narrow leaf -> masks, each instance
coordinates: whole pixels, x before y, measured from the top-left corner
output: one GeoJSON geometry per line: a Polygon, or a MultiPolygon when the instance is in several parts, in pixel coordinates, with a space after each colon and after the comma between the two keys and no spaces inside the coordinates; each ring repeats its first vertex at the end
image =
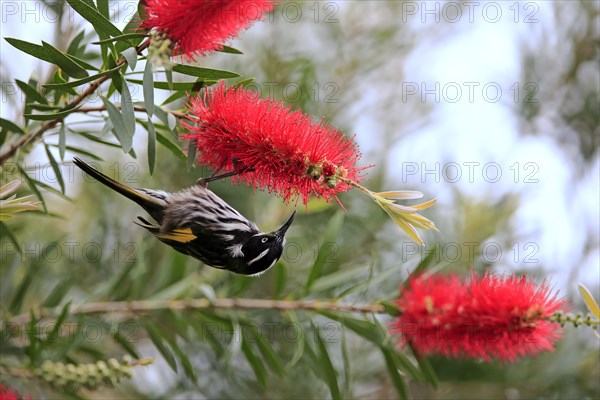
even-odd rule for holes
{"type": "Polygon", "coordinates": [[[121,144],[123,151],[127,153],[132,147],[132,137],[127,134],[127,130],[121,113],[118,108],[107,99],[101,96],[101,98],[108,112],[111,121],[113,125],[113,131],[115,135],[121,144]]]}
{"type": "Polygon", "coordinates": [[[146,64],[144,71],[143,80],[143,84],[144,104],[147,112],[149,116],[152,116],[154,112],[154,95],[153,66],[151,62],[147,59],[146,64]]]}
{"type": "Polygon", "coordinates": [[[52,330],[48,335],[46,339],[46,343],[52,344],[57,339],[61,329],[63,323],[68,315],[71,305],[70,301],[64,305],[60,314],[56,320],[54,326],[52,330]]]}
{"type": "Polygon", "coordinates": [[[125,126],[126,132],[132,139],[135,133],[136,124],[134,107],[131,95],[126,81],[123,79],[123,85],[121,91],[121,111],[123,119],[125,126]]]}
{"type": "Polygon", "coordinates": [[[262,388],[266,388],[267,372],[262,362],[258,356],[254,354],[254,353],[249,342],[246,338],[242,339],[241,349],[251,367],[254,372],[258,382],[262,388]]]}
{"type": "Polygon", "coordinates": [[[130,39],[147,37],[147,34],[141,33],[129,33],[117,36],[116,36],[106,39],[90,43],[96,45],[100,44],[109,43],[115,41],[124,41],[128,42],[129,40],[130,39]]]}
{"type": "Polygon", "coordinates": [[[137,64],[138,55],[134,47],[130,47],[125,50],[121,53],[125,58],[131,71],[134,71],[137,64]]]}
{"type": "Polygon", "coordinates": [[[179,64],[175,64],[172,66],[172,70],[179,73],[204,79],[209,79],[213,80],[218,79],[224,79],[231,78],[240,77],[241,75],[237,73],[229,71],[197,67],[188,65],[179,64]]]}
{"type": "MultiPolygon", "coordinates": [[[[0,221],[0,237],[6,235],[11,242],[12,242],[15,247],[15,248],[19,254],[22,254],[22,250],[18,241],[10,229],[9,226],[0,221]]],[[[3,251],[9,250],[8,249],[8,248],[4,246],[3,251]]]]}
{"type": "Polygon", "coordinates": [[[18,168],[22,176],[26,181],[29,187],[34,193],[36,196],[42,203],[43,208],[44,212],[47,212],[47,207],[44,199],[35,182],[20,165],[17,165],[18,168]]]}
{"type": "Polygon", "coordinates": [[[337,378],[337,372],[333,364],[329,355],[327,347],[324,342],[317,328],[315,327],[316,330],[315,335],[319,351],[320,359],[320,363],[322,370],[324,376],[322,377],[328,386],[330,390],[331,395],[334,400],[342,398],[337,378]]]}
{"type": "Polygon", "coordinates": [[[239,50],[229,46],[223,45],[221,50],[217,50],[217,51],[225,53],[234,54],[242,54],[244,53],[239,50]]]}
{"type": "Polygon", "coordinates": [[[116,27],[104,16],[97,10],[90,6],[84,2],[79,0],[66,0],[76,12],[78,12],[82,17],[88,21],[97,29],[110,35],[114,37],[122,36],[124,34],[116,27]]]}
{"type": "Polygon", "coordinates": [[[401,399],[408,399],[409,397],[407,385],[403,377],[399,374],[397,366],[393,357],[388,349],[382,347],[381,350],[384,357],[388,373],[397,392],[401,399]]]}
{"type": "Polygon", "coordinates": [[[192,169],[196,158],[197,148],[195,139],[190,139],[188,143],[187,165],[187,167],[188,171],[192,169]]]}
{"type": "Polygon", "coordinates": [[[27,98],[27,103],[34,102],[34,101],[42,104],[48,105],[48,100],[33,87],[26,83],[17,79],[15,81],[20,89],[26,94],[27,98]]]}
{"type": "Polygon", "coordinates": [[[44,84],[43,87],[50,89],[60,89],[71,88],[76,87],[95,80],[102,77],[102,76],[111,74],[117,71],[122,67],[115,67],[109,70],[98,73],[79,80],[61,83],[54,83],[44,84]]]}
{"type": "Polygon", "coordinates": [[[162,338],[158,329],[152,322],[146,321],[144,324],[147,333],[156,348],[163,357],[172,370],[177,373],[177,363],[175,358],[171,350],[168,345],[163,338],[162,338]]]}
{"type": "Polygon", "coordinates": [[[149,166],[149,170],[151,175],[153,174],[156,160],[156,141],[157,143],[156,133],[154,125],[149,118],[147,127],[148,135],[148,147],[147,154],[149,166]]]}
{"type": "Polygon", "coordinates": [[[46,42],[42,41],[42,45],[47,53],[51,58],[55,64],[59,67],[69,76],[80,79],[88,76],[87,71],[80,65],[67,56],[62,52],[46,42]]]}
{"type": "Polygon", "coordinates": [[[59,132],[59,141],[58,145],[59,149],[59,153],[61,161],[64,161],[64,159],[66,148],[66,128],[64,123],[62,123],[59,132]]]}
{"type": "Polygon", "coordinates": [[[51,152],[48,146],[49,145],[44,144],[45,150],[53,171],[60,186],[61,190],[61,191],[64,195],[65,190],[65,186],[62,174],[62,172],[59,166],[51,152]]]}
{"type": "Polygon", "coordinates": [[[78,110],[81,107],[75,107],[77,108],[72,108],[67,110],[54,113],[46,114],[24,114],[23,116],[26,118],[33,120],[41,121],[45,121],[57,119],[63,119],[68,115],[78,110]]]}
{"type": "Polygon", "coordinates": [[[42,303],[42,307],[46,308],[50,308],[58,306],[70,289],[73,285],[73,281],[71,279],[67,279],[59,282],[54,288],[51,292],[42,303]]]}
{"type": "MultiPolygon", "coordinates": [[[[170,86],[169,82],[159,81],[154,81],[153,84],[154,88],[164,90],[189,91],[198,91],[207,85],[201,80],[194,82],[173,82],[170,86]]],[[[142,85],[144,81],[135,79],[127,79],[129,82],[142,85]]]]}
{"type": "Polygon", "coordinates": [[[10,131],[15,133],[24,134],[24,130],[12,122],[6,119],[2,118],[0,118],[0,126],[3,130],[10,131]]]}
{"type": "Polygon", "coordinates": [[[11,38],[5,38],[6,41],[14,47],[21,51],[33,56],[39,59],[50,63],[54,63],[53,59],[50,56],[46,51],[44,47],[39,45],[24,41],[19,39],[11,38]]]}

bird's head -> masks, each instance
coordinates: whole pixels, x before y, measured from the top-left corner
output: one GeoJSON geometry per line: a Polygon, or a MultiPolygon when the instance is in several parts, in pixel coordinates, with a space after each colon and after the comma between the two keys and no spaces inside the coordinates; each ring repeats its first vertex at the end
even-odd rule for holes
{"type": "Polygon", "coordinates": [[[241,252],[243,253],[244,269],[243,273],[247,275],[255,275],[264,272],[274,265],[278,261],[282,254],[285,243],[285,234],[293,222],[296,212],[294,212],[284,225],[274,232],[268,233],[259,233],[249,238],[241,247],[241,252]]]}

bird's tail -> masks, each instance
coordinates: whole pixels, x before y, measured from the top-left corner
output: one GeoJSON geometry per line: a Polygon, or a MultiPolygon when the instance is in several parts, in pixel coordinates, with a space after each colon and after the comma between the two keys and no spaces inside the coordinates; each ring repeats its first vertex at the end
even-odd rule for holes
{"type": "Polygon", "coordinates": [[[116,181],[100,172],[76,156],[73,161],[75,165],[92,177],[106,186],[135,202],[147,211],[154,218],[158,220],[162,219],[162,212],[165,206],[164,200],[154,198],[149,195],[116,181]]]}

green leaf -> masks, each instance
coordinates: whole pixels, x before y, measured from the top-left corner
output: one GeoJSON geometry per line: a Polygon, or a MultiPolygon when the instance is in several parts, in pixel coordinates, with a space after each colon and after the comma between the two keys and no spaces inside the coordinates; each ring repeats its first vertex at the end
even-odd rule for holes
{"type": "Polygon", "coordinates": [[[101,14],[102,15],[108,19],[110,14],[109,13],[109,1],[107,0],[96,0],[98,10],[101,14]]]}
{"type": "Polygon", "coordinates": [[[155,165],[156,157],[156,140],[157,142],[155,127],[151,120],[149,118],[147,127],[148,135],[148,147],[147,154],[149,166],[149,170],[151,175],[153,174],[155,165]]]}
{"type": "MultiPolygon", "coordinates": [[[[304,335],[304,331],[300,330],[301,334],[296,342],[296,348],[291,360],[286,364],[286,370],[292,367],[299,361],[303,358],[306,344],[304,339],[302,335],[304,335]]],[[[293,327],[300,329],[301,325],[300,321],[294,311],[288,311],[286,314],[291,322],[293,327]]]]}
{"type": "Polygon", "coordinates": [[[24,134],[24,130],[12,122],[6,119],[2,118],[0,118],[0,126],[3,130],[21,134],[24,134]]]}
{"type": "Polygon", "coordinates": [[[408,399],[409,397],[407,385],[403,377],[399,374],[398,370],[398,366],[396,365],[395,360],[389,349],[382,347],[381,346],[381,350],[384,357],[388,373],[400,398],[403,399],[408,399]]]}
{"type": "Polygon", "coordinates": [[[360,336],[376,345],[380,346],[385,343],[387,336],[385,332],[378,326],[366,320],[361,320],[341,314],[334,313],[323,310],[319,310],[318,313],[325,316],[330,319],[337,321],[360,336]]]}
{"type": "Polygon", "coordinates": [[[595,316],[595,318],[600,319],[600,308],[598,304],[589,290],[582,284],[578,282],[578,287],[580,294],[589,310],[591,314],[595,316]]]}
{"type": "Polygon", "coordinates": [[[58,145],[59,149],[59,153],[61,161],[64,161],[64,159],[66,148],[66,128],[64,123],[62,123],[59,132],[59,141],[58,145]]]}
{"type": "Polygon", "coordinates": [[[48,335],[45,341],[46,343],[50,344],[54,343],[58,336],[61,330],[63,323],[68,315],[72,301],[68,301],[63,307],[61,312],[55,322],[55,324],[52,330],[48,335]]]}
{"type": "Polygon", "coordinates": [[[175,353],[181,364],[187,377],[193,381],[197,381],[197,377],[193,366],[187,354],[179,347],[174,339],[172,340],[169,338],[165,338],[169,343],[171,348],[175,353]]]}
{"type": "Polygon", "coordinates": [[[64,108],[60,106],[54,106],[41,104],[35,103],[27,103],[26,106],[27,108],[32,109],[44,111],[56,111],[61,110],[64,108]]]}
{"type": "Polygon", "coordinates": [[[167,85],[169,90],[173,90],[173,70],[170,68],[166,68],[165,71],[164,70],[167,80],[167,85]]]}
{"type": "Polygon", "coordinates": [[[117,36],[116,36],[106,39],[90,43],[96,45],[101,44],[108,43],[116,41],[122,41],[129,42],[129,39],[139,38],[143,38],[148,36],[147,34],[141,33],[129,33],[117,36]]]}
{"type": "Polygon", "coordinates": [[[254,372],[258,382],[262,388],[266,388],[267,372],[262,362],[258,356],[254,354],[251,345],[248,340],[244,337],[242,340],[241,349],[254,372]]]}
{"type": "Polygon", "coordinates": [[[26,172],[20,165],[16,165],[19,170],[22,176],[26,181],[29,187],[34,193],[36,196],[42,203],[43,210],[47,213],[47,207],[44,199],[35,182],[26,172]]]}
{"type": "Polygon", "coordinates": [[[316,293],[316,292],[325,291],[337,288],[343,285],[354,281],[360,277],[360,276],[365,274],[366,270],[365,266],[361,266],[353,268],[347,269],[343,269],[330,274],[324,276],[318,279],[313,283],[312,287],[311,292],[316,293]]]}
{"type": "Polygon", "coordinates": [[[172,94],[165,100],[161,103],[161,106],[164,106],[169,104],[185,96],[186,96],[187,93],[184,91],[176,91],[172,94]]]}
{"type": "Polygon", "coordinates": [[[274,298],[282,298],[287,281],[288,275],[287,268],[288,268],[287,264],[284,260],[280,260],[279,265],[274,268],[274,287],[275,285],[274,292],[274,298]]]}
{"type": "Polygon", "coordinates": [[[431,364],[426,357],[423,357],[409,342],[408,346],[410,347],[413,354],[419,366],[420,370],[427,382],[431,384],[436,389],[439,385],[439,380],[431,364]]]}
{"type": "Polygon", "coordinates": [[[67,110],[54,113],[46,114],[23,114],[24,117],[32,120],[43,121],[47,121],[57,119],[63,119],[70,114],[78,110],[81,107],[72,108],[67,110]]]}
{"type": "Polygon", "coordinates": [[[68,49],[67,50],[67,54],[73,55],[76,56],[78,52],[81,42],[85,36],[85,30],[81,30],[73,39],[69,45],[68,49]]]}
{"type": "Polygon", "coordinates": [[[100,96],[108,112],[111,121],[113,125],[113,131],[115,135],[121,144],[123,150],[126,154],[132,147],[132,137],[127,134],[127,130],[121,113],[117,107],[104,97],[100,96]]]}
{"type": "MultiPolygon", "coordinates": [[[[19,242],[10,229],[9,226],[0,221],[0,237],[7,236],[10,241],[12,242],[19,254],[22,254],[22,250],[20,246],[19,242]]],[[[6,251],[6,248],[3,248],[3,251],[6,251]]]]}
{"type": "Polygon", "coordinates": [[[167,363],[172,369],[177,374],[177,363],[173,353],[163,338],[162,338],[158,329],[154,324],[149,321],[144,322],[144,326],[149,337],[159,352],[163,357],[167,363]]]}
{"type": "Polygon", "coordinates": [[[52,308],[58,306],[73,285],[73,281],[71,279],[67,279],[59,282],[54,288],[51,292],[42,303],[42,307],[47,308],[52,308]]]}
{"type": "Polygon", "coordinates": [[[217,50],[217,51],[225,53],[234,54],[242,54],[244,53],[239,50],[229,46],[223,45],[221,50],[217,50]]]}
{"type": "Polygon", "coordinates": [[[37,102],[43,104],[48,105],[48,100],[33,87],[26,83],[17,79],[15,81],[20,89],[26,94],[27,98],[27,103],[31,103],[29,100],[37,102]]]}
{"type": "Polygon", "coordinates": [[[69,76],[80,79],[88,76],[87,71],[80,65],[67,56],[67,55],[46,42],[42,41],[43,47],[47,53],[56,65],[60,68],[69,76]]]}
{"type": "Polygon", "coordinates": [[[173,71],[183,74],[200,78],[204,80],[214,80],[232,78],[240,77],[241,75],[237,73],[229,71],[212,69],[198,67],[187,65],[179,64],[175,64],[171,67],[173,71]]]}
{"type": "Polygon", "coordinates": [[[344,219],[344,214],[342,211],[338,211],[329,221],[325,234],[318,252],[317,257],[309,274],[305,289],[305,293],[309,293],[313,284],[321,275],[324,264],[329,253],[327,244],[334,243],[342,226],[344,219]]]}
{"type": "Polygon", "coordinates": [[[65,186],[61,170],[53,155],[48,147],[48,145],[44,144],[45,150],[53,171],[55,173],[56,177],[61,189],[61,191],[64,195],[65,191],[65,186]]]}
{"type": "Polygon", "coordinates": [[[85,19],[91,23],[94,27],[100,31],[110,35],[114,37],[122,36],[124,34],[116,27],[104,16],[97,10],[91,7],[83,1],[79,0],[66,0],[76,12],[77,12],[85,19]]]}
{"type": "MultiPolygon", "coordinates": [[[[154,88],[164,90],[189,91],[198,91],[204,87],[205,87],[205,83],[201,80],[194,82],[174,82],[170,86],[168,82],[160,81],[154,81],[153,84],[154,88]]],[[[134,79],[126,79],[131,83],[143,85],[143,81],[134,79]]]]}
{"type": "MultiPolygon", "coordinates": [[[[117,330],[113,330],[112,336],[114,341],[120,345],[125,351],[135,359],[140,359],[141,357],[135,348],[131,343],[130,337],[131,333],[127,331],[127,337],[123,336],[120,331],[116,329],[117,330]]],[[[133,322],[130,322],[125,325],[127,327],[131,326],[135,326],[137,331],[138,325],[133,322]]]]}
{"type": "Polygon", "coordinates": [[[126,132],[132,139],[134,135],[136,127],[135,112],[132,98],[126,81],[123,81],[123,84],[121,92],[121,114],[122,114],[126,132]]]}
{"type": "Polygon", "coordinates": [[[319,351],[320,365],[323,375],[322,377],[329,388],[331,395],[334,400],[342,398],[338,383],[337,376],[337,372],[334,367],[328,352],[327,347],[318,331],[318,327],[315,327],[315,336],[317,343],[319,351]]]}
{"type": "Polygon", "coordinates": [[[129,67],[131,71],[134,71],[137,64],[138,55],[134,47],[131,47],[126,49],[121,53],[127,61],[129,67]]]}
{"type": "Polygon", "coordinates": [[[285,374],[285,367],[283,362],[281,358],[277,352],[273,348],[271,344],[265,337],[265,335],[257,329],[255,325],[249,324],[251,325],[247,325],[253,332],[253,339],[256,339],[256,344],[260,351],[264,359],[274,373],[281,377],[285,374]]]}
{"type": "Polygon", "coordinates": [[[98,155],[86,150],[74,146],[70,146],[66,145],[66,150],[91,158],[98,161],[102,161],[102,158],[98,156],[98,155]]]}
{"type": "Polygon", "coordinates": [[[157,141],[162,145],[172,152],[174,155],[180,159],[184,159],[186,156],[180,146],[171,139],[170,139],[165,135],[158,131],[156,131],[157,135],[157,141]]]}
{"type": "Polygon", "coordinates": [[[43,87],[50,89],[58,89],[71,88],[76,87],[95,80],[102,77],[102,76],[111,74],[119,70],[122,67],[115,67],[109,70],[98,73],[79,80],[61,83],[54,83],[44,84],[43,87]]]}
{"type": "Polygon", "coordinates": [[[341,348],[342,358],[344,369],[344,394],[343,398],[351,398],[352,388],[352,382],[351,363],[348,348],[346,336],[346,331],[347,330],[343,329],[341,339],[341,348]]]}
{"type": "Polygon", "coordinates": [[[196,159],[197,148],[195,139],[190,139],[188,143],[187,165],[188,172],[189,171],[193,168],[194,163],[196,159]]]}
{"type": "MultiPolygon", "coordinates": [[[[11,300],[8,308],[12,314],[16,314],[21,311],[25,296],[26,296],[34,280],[35,276],[40,269],[40,265],[39,261],[34,263],[24,271],[24,276],[21,281],[17,287],[14,291],[14,295],[11,300]]],[[[50,246],[48,244],[48,249],[50,246]]]]}
{"type": "Polygon", "coordinates": [[[46,51],[44,47],[39,45],[24,41],[19,39],[11,38],[5,38],[6,41],[14,47],[21,51],[33,56],[39,59],[50,63],[54,63],[53,59],[50,56],[46,51]]]}
{"type": "Polygon", "coordinates": [[[143,84],[144,104],[148,115],[152,116],[154,112],[154,105],[153,74],[153,66],[151,62],[147,59],[144,71],[143,80],[143,84]]]}
{"type": "Polygon", "coordinates": [[[167,113],[167,125],[169,129],[175,133],[176,133],[177,120],[175,116],[173,114],[169,113],[167,113]]]}

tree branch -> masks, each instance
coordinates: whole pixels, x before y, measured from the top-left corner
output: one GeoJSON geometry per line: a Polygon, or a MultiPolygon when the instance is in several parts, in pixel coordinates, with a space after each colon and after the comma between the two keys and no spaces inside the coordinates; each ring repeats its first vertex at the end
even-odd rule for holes
{"type": "MultiPolygon", "coordinates": [[[[60,117],[42,124],[38,129],[27,133],[14,142],[9,145],[7,149],[0,154],[0,166],[2,165],[15,154],[17,150],[38,138],[45,132],[51,129],[64,119],[66,117],[60,117]]],[[[99,88],[101,84],[110,79],[110,75],[105,75],[90,83],[89,87],[88,87],[62,109],[64,111],[74,108],[82,102],[86,98],[95,92],[99,88]]],[[[150,45],[150,39],[148,39],[136,47],[136,52],[139,54],[150,45]]],[[[127,64],[127,60],[122,56],[116,64],[120,67],[127,64]]]]}
{"type": "MultiPolygon", "coordinates": [[[[383,305],[375,303],[371,304],[345,305],[330,301],[310,300],[281,300],[238,298],[239,299],[225,298],[211,300],[204,298],[199,299],[181,300],[147,300],[112,302],[99,302],[83,304],[69,310],[69,315],[118,314],[138,315],[154,311],[167,310],[228,309],[258,309],[284,311],[289,310],[335,311],[377,314],[388,314],[383,305]]],[[[0,327],[2,329],[9,325],[27,324],[31,321],[31,313],[23,313],[7,320],[0,327]]],[[[37,318],[53,317],[59,315],[62,310],[60,307],[53,309],[41,309],[33,312],[37,318]]]]}

